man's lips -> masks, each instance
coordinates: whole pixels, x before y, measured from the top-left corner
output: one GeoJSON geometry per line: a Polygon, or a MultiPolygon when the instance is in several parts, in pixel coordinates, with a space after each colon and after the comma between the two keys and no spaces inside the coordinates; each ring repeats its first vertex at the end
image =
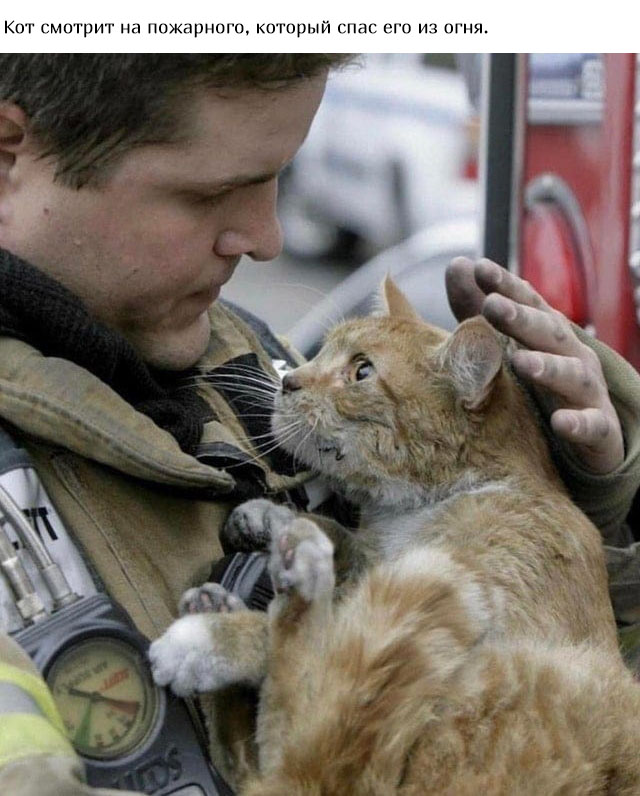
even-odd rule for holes
{"type": "Polygon", "coordinates": [[[189,298],[199,304],[203,304],[206,309],[219,297],[222,286],[227,283],[230,279],[240,258],[234,258],[234,262],[230,265],[228,274],[225,278],[191,294],[189,298]]]}

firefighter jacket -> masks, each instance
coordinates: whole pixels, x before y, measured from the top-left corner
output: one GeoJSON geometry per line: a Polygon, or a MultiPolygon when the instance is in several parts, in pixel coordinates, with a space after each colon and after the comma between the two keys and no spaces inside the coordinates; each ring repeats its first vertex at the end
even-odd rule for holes
{"type": "MultiPolygon", "coordinates": [[[[224,303],[216,302],[210,313],[212,331],[210,347],[197,366],[202,380],[198,391],[212,409],[195,456],[184,453],[172,436],[136,410],[96,376],[68,360],[45,356],[24,341],[0,336],[0,425],[9,433],[15,445],[14,460],[26,453],[44,491],[41,505],[23,505],[54,552],[59,521],[67,529],[79,554],[72,585],[77,590],[90,590],[92,581],[123,606],[143,634],[152,639],[161,634],[176,616],[179,598],[187,588],[206,581],[213,563],[223,554],[217,537],[230,508],[248,497],[288,495],[306,479],[305,473],[296,473],[289,458],[275,451],[258,457],[260,446],[251,441],[265,433],[255,421],[267,416],[267,408],[256,411],[255,396],[247,402],[241,386],[233,389],[245,367],[255,379],[261,370],[274,379],[273,359],[294,357],[258,324],[252,328],[224,303]]],[[[18,763],[40,755],[39,771],[58,769],[68,776],[79,766],[65,737],[50,694],[31,663],[6,634],[0,636],[0,791],[25,796],[42,792],[43,782],[23,783],[18,763]]]]}

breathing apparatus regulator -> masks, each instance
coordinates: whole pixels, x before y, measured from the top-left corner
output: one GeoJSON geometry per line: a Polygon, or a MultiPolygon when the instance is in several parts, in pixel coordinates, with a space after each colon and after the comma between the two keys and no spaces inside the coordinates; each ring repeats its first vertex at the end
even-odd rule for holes
{"type": "Polygon", "coordinates": [[[205,735],[194,707],[153,682],[147,660],[148,640],[138,631],[124,610],[104,593],[81,598],[72,591],[61,569],[54,561],[36,533],[10,495],[0,485],[0,573],[9,585],[23,626],[11,635],[33,659],[52,693],[70,740],[79,756],[84,760],[88,784],[93,786],[140,791],[155,796],[231,796],[232,791],[208,761],[205,751],[205,735]],[[36,566],[51,598],[51,610],[46,608],[5,529],[6,524],[11,527],[36,566]]]}

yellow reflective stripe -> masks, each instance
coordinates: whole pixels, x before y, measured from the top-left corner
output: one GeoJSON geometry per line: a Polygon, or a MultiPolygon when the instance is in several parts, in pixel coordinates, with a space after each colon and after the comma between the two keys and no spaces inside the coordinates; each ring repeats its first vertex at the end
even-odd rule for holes
{"type": "Polygon", "coordinates": [[[65,729],[52,695],[42,678],[31,673],[5,663],[0,662],[0,681],[11,683],[19,687],[33,698],[41,711],[48,721],[64,735],[65,729]]]}
{"type": "Polygon", "coordinates": [[[71,744],[65,736],[60,732],[43,716],[31,714],[4,714],[0,720],[0,767],[22,758],[42,755],[63,756],[76,756],[71,744]]]}

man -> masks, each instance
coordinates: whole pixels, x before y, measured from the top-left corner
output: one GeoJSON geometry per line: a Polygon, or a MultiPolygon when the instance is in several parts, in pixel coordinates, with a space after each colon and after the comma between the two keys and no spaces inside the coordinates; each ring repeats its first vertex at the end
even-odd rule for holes
{"type": "MultiPolygon", "coordinates": [[[[0,58],[0,239],[1,255],[0,424],[29,456],[45,488],[62,525],[70,531],[75,553],[63,553],[74,590],[90,594],[94,580],[124,607],[144,634],[156,636],[174,615],[180,592],[204,579],[221,550],[216,537],[229,508],[243,497],[293,488],[301,479],[288,464],[255,460],[249,411],[245,425],[237,418],[235,398],[204,383],[196,395],[192,378],[183,383],[171,376],[198,363],[198,375],[215,379],[224,364],[232,369],[241,363],[271,371],[271,356],[252,329],[215,300],[242,255],[268,261],[280,252],[281,234],[275,211],[278,172],[290,161],[304,139],[323,92],[328,69],[345,61],[345,55],[5,55],[0,58]]],[[[37,737],[20,740],[21,722],[8,702],[0,723],[0,792],[18,795],[89,793],[79,779],[77,762],[44,713],[37,737]]],[[[26,688],[19,671],[29,668],[6,636],[0,642],[4,683],[26,688]]]]}
{"type": "MultiPolygon", "coordinates": [[[[278,255],[282,241],[275,211],[277,176],[302,143],[321,98],[328,69],[345,61],[343,56],[316,54],[254,55],[3,55],[0,64],[0,423],[16,445],[16,458],[29,455],[27,469],[45,488],[57,538],[49,546],[58,554],[77,593],[103,588],[125,608],[140,631],[155,638],[175,616],[178,598],[189,587],[206,580],[212,562],[221,555],[217,534],[230,508],[248,496],[290,494],[304,479],[282,455],[256,456],[260,411],[243,404],[239,373],[272,373],[272,360],[291,356],[273,337],[215,300],[242,255],[265,261],[278,255]]],[[[56,729],[34,668],[8,635],[0,638],[0,682],[31,696],[40,709],[38,733],[20,735],[20,722],[0,692],[0,792],[20,796],[108,794],[87,787],[71,747],[56,729]]],[[[592,392],[563,423],[584,422],[587,432],[574,451],[580,473],[596,459],[600,472],[619,471],[623,440],[601,376],[594,366],[592,392]]],[[[466,264],[451,279],[461,305],[480,307],[466,264]]],[[[574,355],[574,337],[568,335],[552,352],[557,356],[574,355]]],[[[517,324],[507,322],[512,332],[537,346],[517,324]]],[[[562,415],[553,428],[562,432],[562,415]]]]}

